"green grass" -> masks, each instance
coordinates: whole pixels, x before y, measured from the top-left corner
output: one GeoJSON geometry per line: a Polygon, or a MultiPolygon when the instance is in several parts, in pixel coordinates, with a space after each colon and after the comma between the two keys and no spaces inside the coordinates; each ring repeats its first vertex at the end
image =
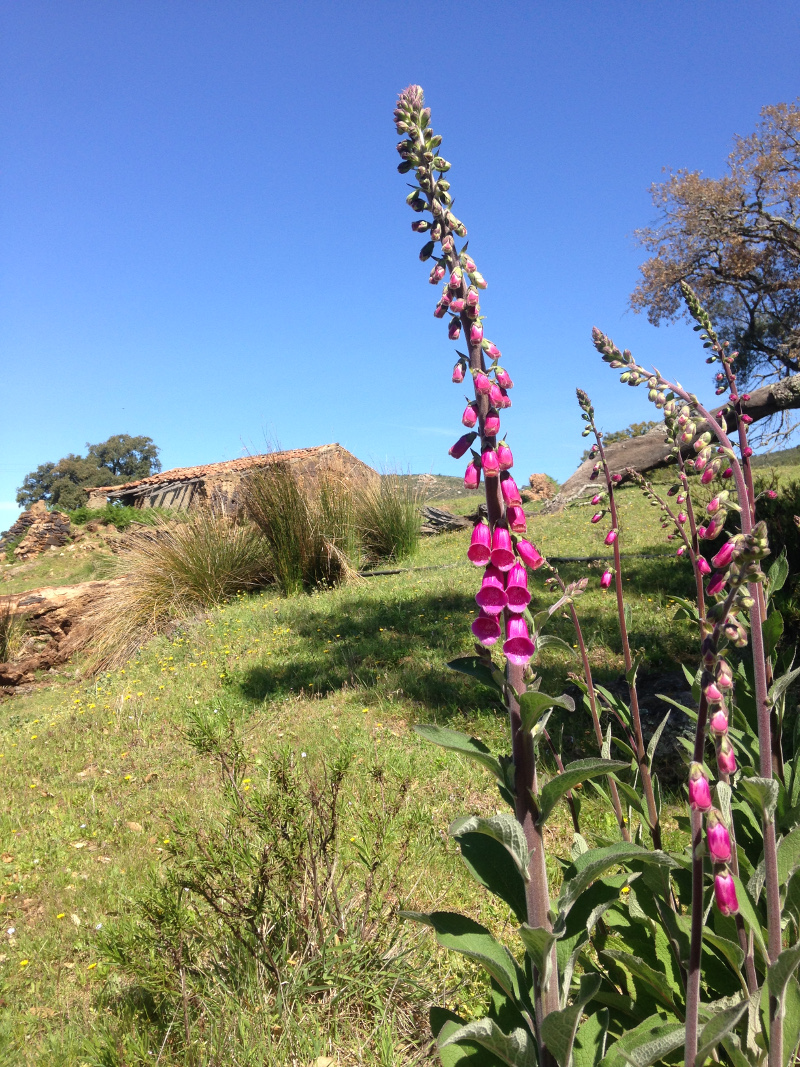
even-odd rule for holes
{"type": "MultiPolygon", "coordinates": [[[[0,1064],[58,1065],[154,1063],[173,1066],[191,1063],[308,1063],[328,1054],[343,1063],[413,1064],[425,1059],[425,1006],[432,999],[472,1012],[486,991],[476,969],[456,956],[438,951],[426,933],[395,925],[411,980],[375,1010],[365,987],[363,1009],[331,1014],[329,1002],[315,993],[289,1018],[262,1017],[250,993],[240,993],[247,1012],[221,1001],[203,1040],[219,1041],[220,1059],[196,1045],[197,1059],[185,1058],[174,1036],[132,1008],[130,979],[102,950],[100,940],[135,913],[151,876],[170,861],[176,817],[201,827],[213,824],[222,803],[221,784],[212,764],[186,741],[187,713],[230,709],[238,716],[253,789],[263,786],[273,754],[284,748],[313,775],[345,747],[354,754],[343,811],[344,864],[355,864],[374,830],[370,815],[380,780],[411,782],[384,860],[392,876],[392,903],[415,909],[458,908],[502,933],[509,913],[470,881],[445,830],[456,814],[497,811],[500,803],[486,774],[455,755],[421,743],[411,729],[415,722],[438,722],[476,734],[497,751],[506,749],[506,724],[489,691],[447,668],[447,660],[470,652],[477,572],[465,559],[468,531],[424,540],[408,566],[434,568],[363,580],[333,590],[283,598],[267,593],[244,594],[169,637],[156,638],[122,669],[90,681],[49,681],[3,704],[0,736],[3,942],[0,954],[0,1064]]],[[[646,649],[656,670],[696,660],[694,635],[686,622],[671,622],[670,596],[687,591],[688,569],[670,554],[669,559],[631,561],[626,570],[632,614],[632,645],[646,649]]],[[[611,598],[593,582],[578,604],[599,681],[618,679],[622,663],[611,598]]],[[[529,534],[545,552],[562,555],[591,555],[603,538],[584,509],[573,516],[532,516],[529,534]]],[[[620,493],[625,550],[665,552],[652,511],[634,489],[620,493]]],[[[558,692],[577,665],[565,650],[547,648],[539,664],[545,691],[558,692]]],[[[571,832],[564,810],[548,832],[553,886],[561,876],[553,854],[569,855],[571,832]]],[[[591,837],[611,829],[587,798],[587,834],[591,837]]],[[[534,608],[552,602],[541,570],[533,578],[534,608]]],[[[587,723],[579,711],[569,721],[570,732],[582,737],[587,723]]],[[[588,573],[585,565],[564,565],[565,579],[588,573]]],[[[567,621],[558,618],[554,630],[573,644],[567,621]]]]}

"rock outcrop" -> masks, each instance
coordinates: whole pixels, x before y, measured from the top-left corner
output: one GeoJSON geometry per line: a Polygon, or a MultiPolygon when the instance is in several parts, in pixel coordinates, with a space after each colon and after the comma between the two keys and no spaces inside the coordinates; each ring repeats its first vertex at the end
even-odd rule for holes
{"type": "Polygon", "coordinates": [[[14,550],[15,560],[25,561],[35,557],[48,549],[62,547],[70,542],[70,520],[66,514],[56,511],[49,511],[43,501],[36,501],[27,511],[23,512],[9,530],[5,532],[0,540],[0,551],[4,550],[12,542],[19,541],[14,550]]]}

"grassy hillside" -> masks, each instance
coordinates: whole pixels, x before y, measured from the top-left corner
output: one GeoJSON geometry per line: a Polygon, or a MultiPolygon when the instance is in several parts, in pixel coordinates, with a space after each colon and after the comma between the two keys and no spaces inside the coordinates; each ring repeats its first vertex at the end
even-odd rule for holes
{"type": "MultiPolygon", "coordinates": [[[[363,580],[337,590],[283,599],[266,592],[244,596],[148,646],[120,671],[88,680],[60,677],[2,705],[0,734],[3,944],[0,954],[0,1064],[295,1064],[331,1055],[336,1063],[412,1064],[424,1058],[426,1005],[432,1000],[471,1010],[487,992],[476,967],[437,949],[425,932],[397,921],[394,909],[459,908],[501,931],[509,914],[469,880],[446,831],[458,813],[498,811],[499,802],[486,774],[455,755],[421,743],[410,728],[417,722],[448,724],[478,736],[498,752],[505,748],[506,724],[489,691],[447,668],[447,660],[469,652],[477,573],[465,559],[467,532],[426,539],[406,573],[363,580]],[[278,766],[290,766],[301,791],[316,783],[321,791],[337,760],[348,760],[336,846],[350,905],[369,900],[370,933],[340,935],[324,972],[311,971],[312,957],[287,955],[280,966],[295,1000],[281,1013],[258,981],[191,1002],[185,1018],[176,1000],[168,1013],[142,994],[137,974],[170,965],[168,955],[144,937],[164,873],[187,861],[187,843],[217,832],[231,796],[215,759],[196,742],[199,726],[222,722],[242,752],[237,805],[274,791],[278,766]],[[375,947],[373,964],[362,959],[363,945],[375,947]],[[354,976],[350,990],[340,990],[342,972],[354,976]]],[[[679,661],[695,662],[694,636],[686,622],[673,622],[670,596],[688,590],[688,570],[662,543],[653,513],[634,489],[620,493],[624,549],[660,553],[661,560],[632,560],[626,573],[632,616],[632,644],[650,651],[650,670],[673,670],[679,661]]],[[[566,564],[565,578],[592,577],[579,607],[599,680],[615,681],[623,666],[610,595],[598,590],[598,569],[566,564]]],[[[531,535],[544,551],[565,556],[606,552],[586,509],[567,515],[531,518],[531,535]]],[[[546,691],[559,692],[577,663],[565,650],[547,648],[538,660],[546,691]]],[[[565,724],[574,753],[594,754],[583,713],[577,711],[565,724]]],[[[572,831],[563,812],[548,831],[553,850],[568,855],[572,831]]],[[[534,608],[552,602],[541,569],[534,578],[534,608]]],[[[41,563],[51,581],[68,574],[68,556],[41,563]]],[[[587,800],[588,836],[610,830],[587,800]]],[[[559,618],[552,631],[574,643],[567,621],[559,618]]],[[[553,860],[549,874],[557,886],[560,872],[553,860]]]]}

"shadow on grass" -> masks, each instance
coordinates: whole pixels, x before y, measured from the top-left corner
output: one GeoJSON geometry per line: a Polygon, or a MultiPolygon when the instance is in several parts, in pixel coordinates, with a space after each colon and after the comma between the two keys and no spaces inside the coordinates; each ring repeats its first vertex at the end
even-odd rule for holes
{"type": "MultiPolygon", "coordinates": [[[[232,675],[228,683],[247,699],[256,702],[278,699],[294,693],[323,696],[347,688],[367,689],[378,699],[403,697],[417,705],[421,719],[444,721],[468,711],[502,711],[491,691],[447,667],[447,661],[473,652],[469,627],[476,607],[470,591],[394,591],[385,597],[376,597],[371,591],[342,600],[342,613],[331,618],[330,607],[308,597],[292,620],[292,631],[301,640],[286,660],[278,657],[232,675]]],[[[671,623],[663,608],[669,596],[691,596],[692,580],[687,567],[670,556],[659,560],[627,560],[623,573],[639,596],[632,598],[631,647],[645,649],[650,669],[694,660],[697,646],[696,631],[687,623],[671,623]],[[653,608],[641,600],[642,589],[653,596],[653,608]]],[[[593,578],[594,591],[578,600],[578,613],[589,647],[607,649],[611,660],[621,652],[613,592],[600,594],[593,578]]],[[[580,669],[577,661],[539,669],[545,686],[563,686],[568,671],[580,669]]],[[[530,608],[536,612],[554,601],[552,594],[544,590],[540,573],[531,582],[534,598],[530,608]]],[[[557,615],[547,629],[572,645],[575,639],[570,620],[557,615]]],[[[586,575],[585,565],[564,565],[560,572],[567,581],[586,575]]],[[[597,670],[597,681],[610,682],[619,675],[618,667],[597,670]]]]}
{"type": "Polygon", "coordinates": [[[475,606],[470,593],[453,591],[441,594],[428,592],[383,599],[368,596],[348,598],[343,612],[332,621],[329,610],[316,607],[314,599],[307,600],[307,609],[293,621],[293,630],[305,646],[295,650],[290,660],[256,665],[229,680],[252,702],[275,699],[301,691],[322,696],[345,688],[370,689],[380,698],[403,697],[419,706],[422,718],[432,718],[421,709],[428,709],[439,722],[470,709],[501,709],[489,690],[447,667],[448,660],[472,652],[469,627],[475,606]]]}

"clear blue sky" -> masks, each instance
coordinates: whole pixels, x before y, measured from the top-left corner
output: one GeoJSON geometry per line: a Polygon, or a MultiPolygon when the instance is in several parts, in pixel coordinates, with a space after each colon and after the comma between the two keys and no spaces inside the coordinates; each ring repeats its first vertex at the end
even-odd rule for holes
{"type": "Polygon", "coordinates": [[[14,492],[27,470],[116,433],[148,434],[160,445],[164,468],[220,460],[263,449],[266,436],[288,448],[337,440],[367,462],[461,474],[446,450],[458,433],[463,392],[449,382],[453,348],[432,312],[435,290],[427,284],[397,162],[391,115],[397,93],[410,82],[423,84],[451,171],[456,210],[470,230],[470,250],[490,284],[483,302],[487,334],[499,344],[517,386],[505,421],[521,478],[536,470],[566,478],[583,449],[574,386],[590,391],[607,431],[651,415],[643,393],[619,386],[588,343],[592,324],[707,394],[709,376],[685,326],[655,329],[626,309],[642,257],[631,232],[654,218],[647,189],[666,165],[722,173],[733,133],[751,131],[761,106],[800,95],[800,24],[796,2],[471,2],[443,6],[380,2],[270,2],[266,0],[6,0],[0,5],[1,289],[0,529],[15,516],[14,492]]]}

